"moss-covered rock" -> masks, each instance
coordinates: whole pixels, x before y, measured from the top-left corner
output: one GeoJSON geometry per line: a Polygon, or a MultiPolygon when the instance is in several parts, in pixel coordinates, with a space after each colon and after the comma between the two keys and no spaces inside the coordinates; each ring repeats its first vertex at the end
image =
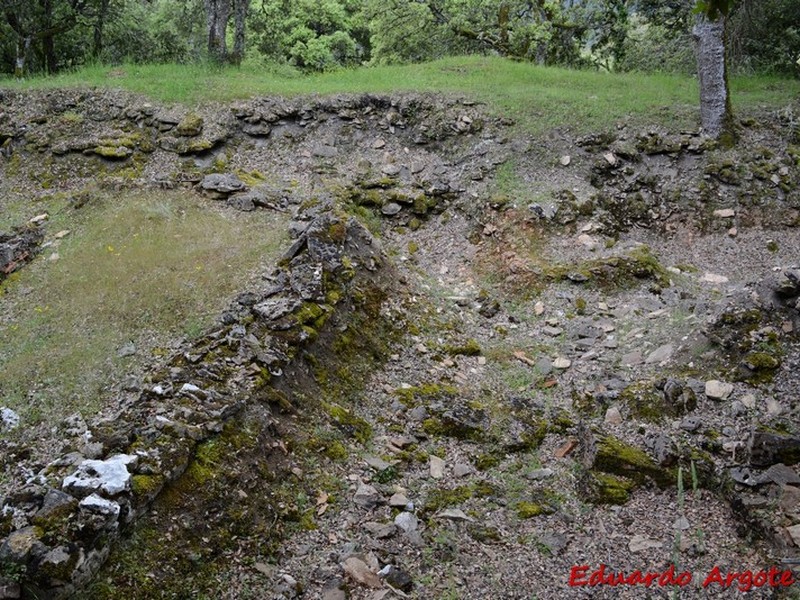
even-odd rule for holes
{"type": "Polygon", "coordinates": [[[193,137],[198,135],[202,132],[204,124],[203,118],[194,113],[188,113],[175,128],[178,135],[188,137],[193,137]]]}

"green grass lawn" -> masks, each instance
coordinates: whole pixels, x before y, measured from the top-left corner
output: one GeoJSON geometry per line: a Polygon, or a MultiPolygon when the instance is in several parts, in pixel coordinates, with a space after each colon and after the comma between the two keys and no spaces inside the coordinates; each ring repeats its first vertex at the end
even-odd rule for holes
{"type": "Polygon", "coordinates": [[[76,410],[90,416],[107,401],[109,382],[122,382],[129,373],[172,351],[163,345],[202,334],[260,266],[270,267],[287,240],[282,215],[265,212],[245,213],[218,209],[213,202],[188,193],[163,191],[158,193],[130,192],[97,198],[84,217],[63,217],[75,213],[73,209],[55,216],[51,226],[70,229],[72,233],[32,264],[10,277],[0,288],[0,372],[4,373],[0,385],[1,403],[21,413],[26,425],[44,422],[54,424],[76,410]],[[133,356],[119,356],[119,349],[132,341],[137,351],[133,356]],[[48,259],[55,250],[60,258],[55,261],[48,259]]]}
{"type": "MultiPolygon", "coordinates": [[[[222,69],[199,66],[173,65],[125,65],[114,67],[98,65],[52,77],[33,78],[22,82],[7,80],[0,82],[0,86],[15,89],[34,89],[81,86],[120,88],[143,94],[157,101],[192,105],[210,101],[222,102],[262,95],[294,96],[312,94],[355,93],[386,93],[404,91],[456,93],[486,103],[490,111],[514,118],[522,128],[534,133],[562,126],[584,131],[610,125],[628,118],[641,123],[662,123],[683,127],[694,126],[697,121],[698,87],[695,79],[684,76],[656,74],[616,74],[545,67],[498,58],[472,56],[449,58],[423,64],[363,68],[304,76],[292,71],[248,66],[222,69]]],[[[735,78],[731,83],[734,108],[745,111],[762,106],[783,107],[800,96],[800,81],[760,76],[735,78]]]]}

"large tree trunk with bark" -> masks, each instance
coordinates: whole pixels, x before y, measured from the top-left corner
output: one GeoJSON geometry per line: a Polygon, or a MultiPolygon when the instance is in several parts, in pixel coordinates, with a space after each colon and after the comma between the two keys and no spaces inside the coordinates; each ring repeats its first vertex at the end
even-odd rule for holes
{"type": "Polygon", "coordinates": [[[210,57],[218,63],[222,63],[226,61],[228,57],[226,37],[227,26],[230,18],[231,6],[231,0],[205,0],[206,15],[208,32],[208,50],[210,57]]]}
{"type": "Polygon", "coordinates": [[[246,18],[249,7],[250,0],[234,0],[234,17],[235,29],[233,53],[230,61],[237,65],[241,64],[245,53],[245,32],[246,18]]]}
{"type": "Polygon", "coordinates": [[[728,85],[727,66],[725,51],[726,17],[721,15],[712,21],[704,15],[699,15],[693,31],[697,47],[698,72],[700,88],[701,124],[706,134],[731,145],[735,138],[734,126],[728,85]]]}

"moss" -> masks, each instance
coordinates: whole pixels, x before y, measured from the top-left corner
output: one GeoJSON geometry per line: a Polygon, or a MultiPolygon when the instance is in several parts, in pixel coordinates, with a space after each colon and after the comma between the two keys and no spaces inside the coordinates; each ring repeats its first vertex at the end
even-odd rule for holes
{"type": "Polygon", "coordinates": [[[204,123],[203,118],[194,113],[188,113],[175,128],[178,135],[185,136],[194,136],[199,135],[202,131],[204,123]]]}
{"type": "Polygon", "coordinates": [[[474,494],[474,490],[472,486],[464,485],[466,486],[459,486],[451,490],[441,489],[434,490],[429,494],[424,503],[424,512],[436,512],[445,508],[460,505],[472,498],[474,494]]]}
{"type": "Polygon", "coordinates": [[[444,346],[443,350],[452,356],[460,355],[467,356],[479,356],[482,352],[481,347],[477,341],[473,339],[470,339],[462,345],[448,345],[444,346]]]}
{"type": "Polygon", "coordinates": [[[305,302],[300,308],[295,311],[294,316],[298,323],[302,325],[315,321],[325,314],[325,310],[318,304],[309,302],[305,302]]]}
{"type": "Polygon", "coordinates": [[[372,438],[372,427],[368,422],[353,414],[345,408],[335,404],[324,404],[324,407],[333,420],[336,426],[345,434],[352,437],[362,444],[366,444],[372,438]]]}
{"type": "Polygon", "coordinates": [[[451,385],[434,383],[423,383],[418,386],[414,386],[406,388],[397,388],[392,393],[407,407],[411,408],[418,405],[421,402],[428,403],[433,400],[440,400],[455,397],[458,393],[458,389],[451,385]]]}
{"type": "Polygon", "coordinates": [[[329,239],[333,242],[338,243],[342,243],[346,240],[347,234],[347,228],[344,222],[340,221],[335,221],[329,226],[327,231],[329,239]]]}
{"type": "Polygon", "coordinates": [[[767,245],[767,250],[772,253],[774,253],[778,252],[779,248],[779,247],[778,243],[774,240],[768,240],[767,245]]]}
{"type": "Polygon", "coordinates": [[[589,491],[589,500],[596,504],[607,504],[620,505],[624,504],[629,500],[631,491],[635,488],[635,483],[628,479],[611,474],[594,472],[590,474],[587,487],[589,491]]]}
{"type": "Polygon", "coordinates": [[[587,307],[587,301],[581,297],[577,297],[575,300],[575,308],[578,315],[584,315],[587,307]]]}
{"type": "Polygon", "coordinates": [[[237,170],[235,173],[238,178],[249,187],[256,186],[262,183],[267,179],[265,175],[259,171],[255,170],[249,171],[237,170]]]}
{"type": "Polygon", "coordinates": [[[262,393],[262,400],[270,404],[276,404],[282,410],[288,412],[294,412],[294,408],[288,397],[284,392],[273,387],[266,387],[262,393]]]}
{"type": "Polygon", "coordinates": [[[647,479],[651,479],[662,487],[674,484],[676,478],[674,470],[662,468],[658,465],[643,451],[627,444],[612,436],[606,436],[596,440],[596,452],[593,469],[601,472],[627,477],[637,483],[642,483],[647,479]]]}
{"type": "Polygon", "coordinates": [[[422,222],[416,217],[412,217],[408,222],[408,228],[412,231],[416,231],[422,226],[422,222]]]}
{"type": "Polygon", "coordinates": [[[408,242],[407,247],[408,252],[411,256],[412,255],[416,254],[419,250],[419,246],[414,240],[408,242]]]}
{"type": "Polygon", "coordinates": [[[526,501],[520,501],[515,506],[515,510],[518,517],[522,519],[527,519],[538,516],[551,514],[555,511],[551,507],[534,502],[526,501]]]}
{"type": "Polygon", "coordinates": [[[427,196],[423,194],[416,197],[413,202],[412,209],[412,213],[420,216],[425,215],[428,211],[437,206],[436,198],[427,196]]]}
{"type": "Polygon", "coordinates": [[[91,151],[100,156],[107,159],[115,160],[126,159],[133,153],[130,149],[121,145],[116,146],[97,146],[91,151]]]}
{"type": "Polygon", "coordinates": [[[472,539],[480,543],[498,542],[502,541],[502,537],[498,529],[494,527],[475,524],[468,524],[467,529],[468,533],[472,539]]]}
{"type": "Polygon", "coordinates": [[[165,480],[162,475],[157,475],[137,474],[132,476],[131,481],[131,487],[133,495],[137,498],[146,502],[150,501],[157,495],[164,485],[165,480]]]}
{"type": "Polygon", "coordinates": [[[496,453],[484,453],[477,457],[474,462],[475,466],[479,471],[483,472],[496,467],[503,461],[500,455],[496,453]]]}
{"type": "Polygon", "coordinates": [[[624,389],[620,395],[620,400],[628,409],[632,417],[653,423],[659,423],[669,416],[675,416],[675,407],[667,402],[662,393],[658,391],[652,383],[644,381],[633,384],[624,389]]]}

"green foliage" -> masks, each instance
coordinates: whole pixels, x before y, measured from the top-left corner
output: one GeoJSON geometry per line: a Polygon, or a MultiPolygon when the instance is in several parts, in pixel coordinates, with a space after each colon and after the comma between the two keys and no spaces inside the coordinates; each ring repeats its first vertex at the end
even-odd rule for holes
{"type": "Polygon", "coordinates": [[[355,65],[368,59],[369,54],[368,33],[360,10],[360,3],[353,0],[303,0],[288,2],[284,0],[264,0],[261,10],[255,12],[251,20],[251,26],[256,37],[256,44],[260,52],[270,59],[285,62],[304,70],[323,71],[338,67],[355,65]]]}

